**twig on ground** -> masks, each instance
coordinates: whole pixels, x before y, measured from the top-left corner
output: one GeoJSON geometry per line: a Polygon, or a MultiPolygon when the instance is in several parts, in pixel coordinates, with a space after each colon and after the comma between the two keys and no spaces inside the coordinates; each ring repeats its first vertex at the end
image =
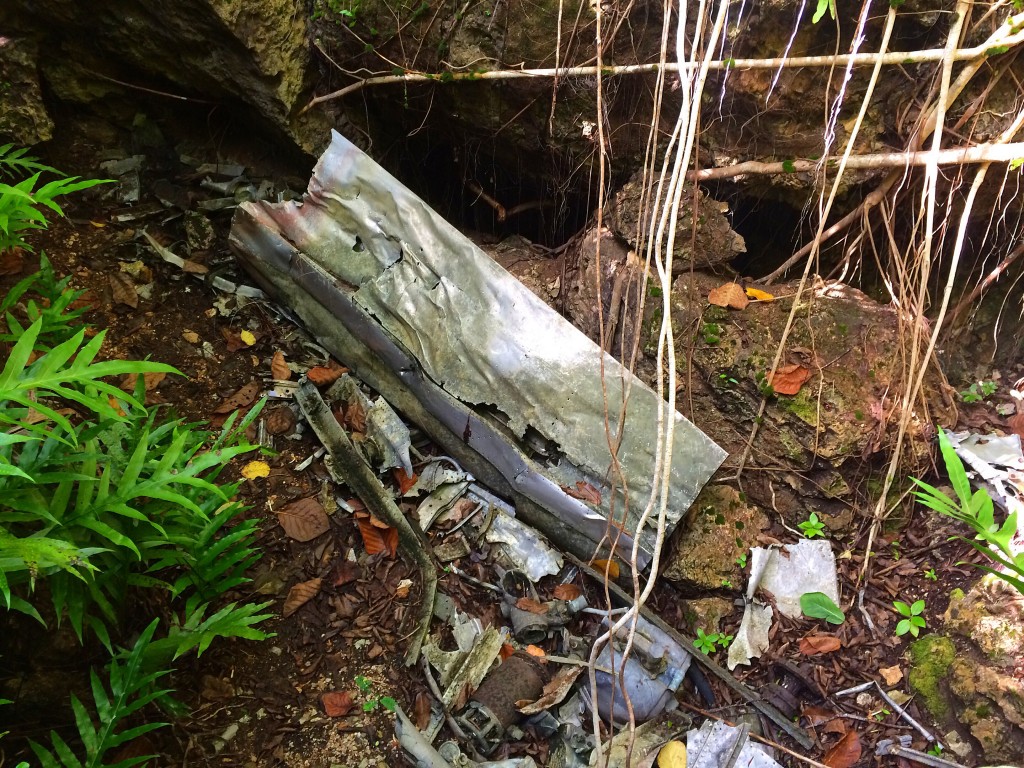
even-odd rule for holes
{"type": "Polygon", "coordinates": [[[398,533],[400,547],[420,569],[423,586],[423,593],[417,630],[412,636],[405,660],[406,665],[410,666],[418,660],[421,646],[428,632],[433,613],[437,582],[436,569],[422,534],[410,524],[380,480],[363,460],[313,384],[304,378],[296,391],[296,401],[305,417],[332,458],[336,469],[344,478],[345,482],[363,502],[369,511],[395,528],[398,533]]]}
{"type": "Polygon", "coordinates": [[[873,687],[875,687],[884,700],[891,706],[896,713],[916,730],[930,743],[936,741],[936,737],[923,726],[909,715],[905,709],[898,704],[888,695],[877,681],[872,680],[866,683],[836,692],[833,696],[838,697],[861,692],[873,687]]]}

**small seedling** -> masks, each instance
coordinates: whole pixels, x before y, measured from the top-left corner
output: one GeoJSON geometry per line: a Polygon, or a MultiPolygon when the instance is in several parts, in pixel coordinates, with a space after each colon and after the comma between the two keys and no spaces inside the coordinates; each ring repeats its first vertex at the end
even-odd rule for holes
{"type": "Polygon", "coordinates": [[[735,563],[741,568],[745,568],[747,563],[747,556],[748,556],[746,552],[742,553],[742,554],[735,558],[735,563]]]}
{"type": "MultiPolygon", "coordinates": [[[[394,698],[387,696],[378,697],[374,696],[366,699],[362,705],[363,711],[368,713],[376,711],[380,706],[394,713],[397,704],[394,698]]],[[[354,679],[355,684],[363,695],[368,695],[373,686],[373,682],[361,675],[357,675],[354,679]]]]}
{"type": "Polygon", "coordinates": [[[997,391],[998,385],[993,381],[979,381],[971,384],[969,388],[959,393],[961,398],[964,403],[975,403],[983,401],[997,391]]]}
{"type": "Polygon", "coordinates": [[[943,751],[942,745],[937,742],[927,749],[927,754],[937,757],[940,756],[943,751]]]}
{"type": "Polygon", "coordinates": [[[914,638],[918,637],[921,628],[926,626],[925,620],[921,615],[925,608],[925,600],[919,600],[910,605],[900,601],[894,601],[893,604],[899,614],[905,617],[897,625],[895,632],[896,636],[901,636],[909,632],[914,638]]]}
{"type": "Polygon", "coordinates": [[[723,577],[720,583],[723,588],[731,589],[733,586],[731,580],[728,578],[723,577]]]}
{"type": "Polygon", "coordinates": [[[707,634],[701,629],[697,629],[697,637],[694,643],[697,649],[706,655],[709,655],[715,651],[717,642],[719,637],[718,633],[707,634]]]}
{"type": "Polygon", "coordinates": [[[807,521],[797,524],[801,531],[806,538],[813,538],[817,536],[825,537],[824,531],[825,525],[818,517],[816,513],[812,512],[807,521]]]}
{"type": "Polygon", "coordinates": [[[884,708],[872,714],[876,721],[881,721],[885,719],[889,714],[891,714],[890,710],[884,708]]]}
{"type": "Polygon", "coordinates": [[[728,374],[722,373],[718,376],[720,385],[727,387],[739,384],[738,380],[733,377],[728,376],[728,374]]]}
{"type": "Polygon", "coordinates": [[[937,574],[934,568],[930,568],[924,571],[924,577],[929,580],[933,581],[937,581],[937,574]]]}

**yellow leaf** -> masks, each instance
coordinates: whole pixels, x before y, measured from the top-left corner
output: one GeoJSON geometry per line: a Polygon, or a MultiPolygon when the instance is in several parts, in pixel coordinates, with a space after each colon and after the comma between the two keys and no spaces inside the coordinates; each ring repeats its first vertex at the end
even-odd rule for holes
{"type": "Polygon", "coordinates": [[[774,300],[774,295],[764,291],[751,287],[747,287],[745,290],[747,297],[753,300],[764,302],[769,302],[774,300]]]}
{"type": "Polygon", "coordinates": [[[247,346],[251,346],[256,343],[256,339],[253,333],[247,330],[243,330],[240,334],[240,338],[243,343],[247,346]]]}
{"type": "Polygon", "coordinates": [[[685,745],[682,742],[673,740],[667,743],[662,747],[658,755],[657,762],[658,768],[686,768],[687,764],[687,753],[685,745]]]}
{"type": "Polygon", "coordinates": [[[608,578],[613,579],[618,579],[620,572],[619,564],[613,560],[597,559],[592,564],[594,569],[603,574],[607,573],[608,578]]]}
{"type": "Polygon", "coordinates": [[[107,227],[105,222],[94,221],[90,221],[90,223],[93,227],[98,228],[103,228],[107,227]]]}
{"type": "Polygon", "coordinates": [[[241,472],[242,476],[249,480],[253,480],[257,478],[261,478],[268,477],[270,472],[269,465],[263,461],[256,460],[245,465],[241,472]]]}

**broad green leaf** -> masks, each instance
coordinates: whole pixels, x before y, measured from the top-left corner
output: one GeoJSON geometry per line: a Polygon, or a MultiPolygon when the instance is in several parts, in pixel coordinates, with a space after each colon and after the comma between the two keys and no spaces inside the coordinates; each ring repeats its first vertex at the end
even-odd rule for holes
{"type": "Polygon", "coordinates": [[[800,602],[803,613],[808,617],[823,619],[832,624],[842,624],[845,619],[845,615],[837,605],[826,595],[820,592],[811,592],[801,595],[800,602]]]}

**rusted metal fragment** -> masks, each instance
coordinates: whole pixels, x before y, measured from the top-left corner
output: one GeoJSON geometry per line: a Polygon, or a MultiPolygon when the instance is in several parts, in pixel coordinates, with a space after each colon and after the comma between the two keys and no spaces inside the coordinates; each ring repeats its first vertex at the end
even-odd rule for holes
{"type": "MultiPolygon", "coordinates": [[[[328,349],[445,447],[462,442],[461,460],[475,476],[498,492],[509,491],[536,507],[523,518],[577,554],[606,538],[610,513],[624,522],[620,548],[630,548],[633,535],[639,539],[641,566],[650,561],[655,539],[653,525],[637,531],[639,517],[650,496],[655,468],[658,412],[666,406],[657,395],[540,300],[351,143],[337,134],[318,164],[302,203],[243,203],[235,217],[231,239],[237,254],[263,284],[293,308],[328,349]],[[564,491],[578,483],[590,484],[600,493],[600,503],[592,506],[564,491]],[[619,443],[617,455],[626,487],[613,472],[606,422],[619,443]],[[623,395],[630,395],[620,424],[623,395]],[[411,398],[423,408],[405,408],[411,398]]],[[[675,420],[667,523],[672,528],[724,458],[724,452],[681,415],[670,414],[675,420]]]]}

